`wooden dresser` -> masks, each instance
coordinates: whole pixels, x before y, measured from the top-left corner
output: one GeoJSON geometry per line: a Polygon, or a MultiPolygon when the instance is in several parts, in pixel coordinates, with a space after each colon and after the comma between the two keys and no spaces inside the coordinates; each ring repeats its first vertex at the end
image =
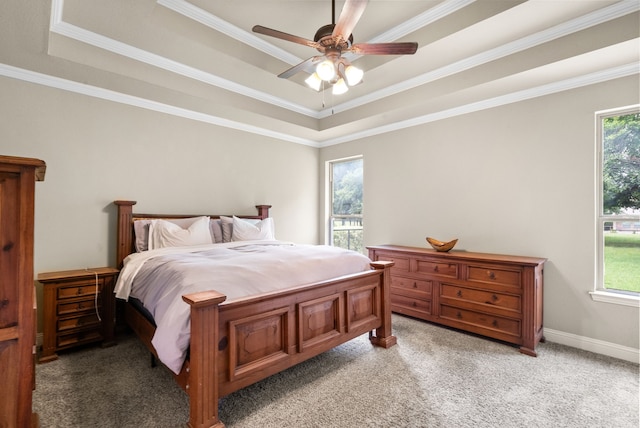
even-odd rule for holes
{"type": "Polygon", "coordinates": [[[35,296],[33,259],[34,239],[34,216],[35,182],[44,180],[46,166],[45,162],[35,159],[4,156],[0,156],[0,249],[0,276],[0,427],[29,427],[38,426],[38,418],[32,411],[32,392],[35,386],[35,347],[36,325],[35,296]]]}
{"type": "Polygon", "coordinates": [[[536,356],[535,346],[543,339],[543,267],[546,259],[542,258],[490,254],[461,251],[439,252],[429,249],[391,245],[368,246],[370,260],[388,260],[396,263],[391,270],[391,303],[392,311],[519,345],[521,353],[536,356]]]}
{"type": "Polygon", "coordinates": [[[118,269],[106,267],[92,268],[43,273],[38,274],[38,281],[43,285],[44,303],[44,334],[42,351],[39,361],[45,362],[57,359],[57,351],[68,349],[78,346],[95,342],[102,342],[103,347],[115,344],[114,337],[115,300],[113,292],[118,269]]]}

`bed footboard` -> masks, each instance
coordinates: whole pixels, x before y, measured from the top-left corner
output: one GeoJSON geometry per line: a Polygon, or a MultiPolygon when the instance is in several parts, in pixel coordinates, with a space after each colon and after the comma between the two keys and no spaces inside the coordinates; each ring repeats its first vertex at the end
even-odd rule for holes
{"type": "Polygon", "coordinates": [[[300,287],[283,292],[224,302],[225,296],[214,291],[199,293],[183,296],[184,301],[191,305],[191,342],[189,362],[185,369],[188,375],[186,390],[190,399],[190,427],[224,427],[218,416],[218,402],[219,398],[288,368],[368,332],[373,345],[389,348],[397,342],[392,333],[389,295],[391,262],[373,262],[371,271],[300,287]]]}

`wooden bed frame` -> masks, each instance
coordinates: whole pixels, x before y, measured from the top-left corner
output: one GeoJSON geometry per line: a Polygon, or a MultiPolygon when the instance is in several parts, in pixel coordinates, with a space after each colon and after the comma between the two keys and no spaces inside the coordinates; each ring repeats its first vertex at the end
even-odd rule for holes
{"type": "MultiPolygon", "coordinates": [[[[372,270],[281,291],[225,302],[226,296],[213,290],[183,296],[183,300],[191,306],[191,339],[188,359],[178,375],[174,375],[178,383],[188,394],[190,401],[189,427],[224,427],[218,416],[218,399],[222,397],[299,363],[367,332],[372,345],[388,348],[396,344],[396,337],[392,335],[390,300],[390,268],[393,262],[372,262],[372,270]]],[[[118,208],[117,223],[117,263],[120,268],[125,257],[134,251],[135,240],[133,222],[139,219],[171,219],[191,217],[196,215],[133,214],[133,207],[136,201],[114,201],[118,208]]],[[[155,355],[151,341],[155,328],[151,322],[130,304],[125,304],[125,321],[155,355]]],[[[253,219],[268,218],[269,205],[257,205],[258,215],[240,217],[253,219]]],[[[209,215],[216,219],[220,215],[209,215]]]]}

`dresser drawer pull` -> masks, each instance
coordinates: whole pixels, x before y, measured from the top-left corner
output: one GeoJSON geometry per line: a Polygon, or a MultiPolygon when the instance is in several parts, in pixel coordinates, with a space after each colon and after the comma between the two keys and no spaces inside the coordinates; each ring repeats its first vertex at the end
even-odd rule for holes
{"type": "Polygon", "coordinates": [[[499,299],[494,293],[491,298],[492,301],[495,302],[499,299]]]}
{"type": "Polygon", "coordinates": [[[498,321],[494,319],[492,322],[492,324],[494,327],[498,327],[498,321]]]}
{"type": "Polygon", "coordinates": [[[414,302],[412,302],[412,306],[415,307],[417,306],[417,304],[414,300],[414,302]]]}
{"type": "Polygon", "coordinates": [[[434,265],[433,271],[435,272],[439,272],[439,269],[437,265],[435,267],[434,265]]]}
{"type": "Polygon", "coordinates": [[[417,288],[417,282],[414,281],[413,286],[413,288],[417,288]]]}
{"type": "Polygon", "coordinates": [[[82,294],[82,288],[78,288],[77,291],[78,292],[75,294],[80,295],[82,294]]]}
{"type": "Polygon", "coordinates": [[[495,280],[496,279],[495,274],[493,271],[487,271],[487,273],[488,277],[492,280],[495,280]]]}
{"type": "Polygon", "coordinates": [[[459,297],[462,297],[462,291],[460,290],[458,290],[456,294],[458,298],[459,297]]]}
{"type": "Polygon", "coordinates": [[[462,319],[462,315],[461,312],[458,311],[456,315],[456,316],[458,319],[462,319]]]}

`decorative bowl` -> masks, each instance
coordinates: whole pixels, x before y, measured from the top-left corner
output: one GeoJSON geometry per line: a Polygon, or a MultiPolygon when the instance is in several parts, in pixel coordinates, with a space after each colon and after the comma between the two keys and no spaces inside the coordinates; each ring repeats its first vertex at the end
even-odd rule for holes
{"type": "Polygon", "coordinates": [[[442,252],[446,252],[452,249],[456,244],[458,240],[459,239],[455,239],[447,242],[443,242],[433,238],[429,237],[425,238],[429,244],[437,251],[442,252]]]}

